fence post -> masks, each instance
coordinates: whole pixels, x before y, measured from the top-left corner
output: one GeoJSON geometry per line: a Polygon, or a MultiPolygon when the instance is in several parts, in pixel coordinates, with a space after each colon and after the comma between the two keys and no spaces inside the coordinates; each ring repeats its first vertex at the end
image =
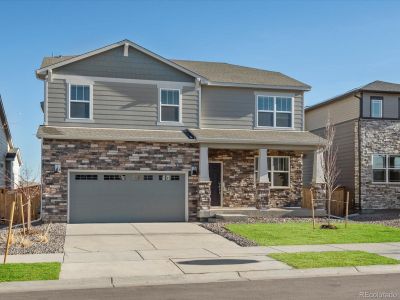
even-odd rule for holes
{"type": "Polygon", "coordinates": [[[31,202],[30,198],[28,198],[27,205],[27,227],[28,233],[31,229],[31,202]]]}
{"type": "Polygon", "coordinates": [[[313,229],[315,229],[315,219],[314,204],[313,190],[311,187],[310,192],[311,205],[312,213],[312,217],[313,229]]]}
{"type": "Polygon", "coordinates": [[[6,244],[6,248],[5,250],[3,263],[5,264],[6,262],[7,257],[9,249],[10,243],[11,243],[12,231],[13,222],[15,206],[16,201],[15,198],[14,199],[11,206],[10,214],[9,227],[7,240],[6,244]]]}
{"type": "Polygon", "coordinates": [[[19,205],[20,203],[20,208],[21,218],[23,229],[23,235],[25,236],[26,231],[25,228],[25,222],[24,218],[25,220],[24,214],[23,201],[22,194],[20,193],[17,194],[19,205]]]}
{"type": "Polygon", "coordinates": [[[348,219],[349,207],[350,194],[349,191],[347,191],[346,202],[345,220],[345,228],[347,228],[348,219]]]}

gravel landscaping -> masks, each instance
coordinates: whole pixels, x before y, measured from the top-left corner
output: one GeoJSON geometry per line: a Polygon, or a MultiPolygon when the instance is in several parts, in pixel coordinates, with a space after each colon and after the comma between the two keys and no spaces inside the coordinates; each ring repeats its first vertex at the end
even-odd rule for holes
{"type": "MultiPolygon", "coordinates": [[[[220,235],[230,240],[243,247],[258,246],[255,242],[233,233],[225,228],[226,224],[240,223],[244,224],[265,223],[275,223],[298,222],[312,222],[312,218],[295,218],[273,217],[259,217],[255,218],[248,218],[248,222],[227,222],[219,221],[215,223],[202,223],[201,226],[212,232],[220,235]]],[[[350,222],[377,224],[393,227],[397,227],[400,228],[400,215],[399,211],[388,212],[356,215],[350,218],[350,222]]],[[[316,218],[316,222],[319,224],[326,222],[326,218],[316,218]]],[[[340,223],[345,222],[341,219],[332,219],[332,222],[340,223]]]]}
{"type": "MultiPolygon", "coordinates": [[[[13,243],[9,250],[9,255],[18,254],[32,254],[55,253],[62,253],[64,245],[66,230],[66,224],[58,223],[50,225],[47,235],[44,234],[50,224],[38,224],[33,225],[30,233],[26,235],[24,240],[21,228],[14,229],[14,236],[13,243]]],[[[0,227],[0,254],[4,254],[7,237],[8,229],[7,227],[0,227]]]]}

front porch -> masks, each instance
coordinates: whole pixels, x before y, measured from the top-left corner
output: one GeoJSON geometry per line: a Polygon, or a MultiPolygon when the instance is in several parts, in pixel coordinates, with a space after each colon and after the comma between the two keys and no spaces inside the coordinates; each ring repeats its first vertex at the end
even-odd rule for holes
{"type": "MultiPolygon", "coordinates": [[[[232,145],[228,148],[221,145],[210,144],[206,145],[202,144],[200,148],[199,193],[200,199],[198,209],[198,218],[203,219],[212,218],[219,215],[243,215],[253,217],[306,217],[311,215],[311,209],[301,208],[303,180],[303,155],[307,150],[296,147],[277,147],[272,146],[268,149],[263,147],[255,147],[251,145],[232,145]]],[[[317,216],[325,216],[325,210],[317,210],[317,216]]],[[[314,177],[319,177],[316,167],[314,177]]],[[[316,151],[315,164],[317,164],[318,155],[316,151]]]]}

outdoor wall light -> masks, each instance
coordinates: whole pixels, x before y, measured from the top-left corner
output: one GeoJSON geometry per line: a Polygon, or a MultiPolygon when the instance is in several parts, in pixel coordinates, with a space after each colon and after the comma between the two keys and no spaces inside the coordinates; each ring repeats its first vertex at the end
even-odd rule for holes
{"type": "Polygon", "coordinates": [[[198,175],[198,170],[197,166],[192,166],[191,168],[190,175],[193,176],[198,175]]]}
{"type": "Polygon", "coordinates": [[[59,164],[55,164],[54,167],[54,173],[61,173],[61,164],[57,163],[59,164]]]}

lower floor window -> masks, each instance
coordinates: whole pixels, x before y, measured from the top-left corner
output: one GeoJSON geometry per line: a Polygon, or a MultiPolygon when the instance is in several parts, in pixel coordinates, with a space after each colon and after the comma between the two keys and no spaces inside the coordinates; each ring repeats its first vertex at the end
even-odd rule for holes
{"type": "Polygon", "coordinates": [[[373,182],[380,183],[400,183],[400,155],[373,154],[372,159],[372,172],[373,182]]]}
{"type": "MultiPolygon", "coordinates": [[[[271,157],[267,157],[267,162],[268,174],[269,182],[271,183],[271,187],[289,187],[289,176],[290,164],[289,157],[282,157],[275,156],[271,157]]],[[[254,176],[255,180],[258,180],[259,174],[259,168],[258,170],[259,164],[258,157],[255,157],[254,176]]]]}

